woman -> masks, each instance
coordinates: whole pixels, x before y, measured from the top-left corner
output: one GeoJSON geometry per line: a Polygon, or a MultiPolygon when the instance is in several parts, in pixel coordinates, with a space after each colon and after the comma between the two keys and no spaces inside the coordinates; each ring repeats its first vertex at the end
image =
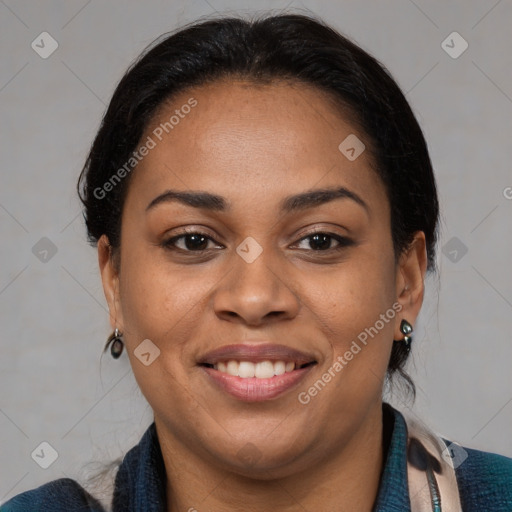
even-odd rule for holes
{"type": "MultiPolygon", "coordinates": [[[[260,511],[345,510],[368,511],[512,510],[512,459],[467,448],[438,438],[382,401],[386,379],[399,376],[415,388],[403,369],[410,352],[415,322],[422,305],[425,273],[435,271],[438,203],[434,176],[422,131],[396,83],[374,58],[321,22],[294,14],[249,21],[223,18],[192,25],[156,43],[128,71],[116,89],[78,182],[90,241],[97,246],[100,270],[113,332],[106,345],[117,359],[125,348],[138,384],[154,412],[154,421],[137,446],[128,452],[117,472],[110,509],[117,511],[260,511]]],[[[11,499],[1,510],[103,510],[101,503],[72,479],[60,479],[11,499]]]]}

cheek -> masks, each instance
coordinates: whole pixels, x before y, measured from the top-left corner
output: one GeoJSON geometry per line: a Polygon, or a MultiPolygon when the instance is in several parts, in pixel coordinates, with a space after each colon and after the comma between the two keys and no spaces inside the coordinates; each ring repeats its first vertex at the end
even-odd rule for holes
{"type": "Polygon", "coordinates": [[[122,261],[120,279],[120,295],[125,329],[134,338],[161,340],[164,334],[170,330],[200,299],[200,291],[195,287],[188,285],[181,272],[173,271],[170,266],[155,258],[156,248],[137,248],[134,244],[131,249],[122,255],[122,261]]]}
{"type": "Polygon", "coordinates": [[[318,295],[316,304],[323,304],[322,323],[330,328],[326,331],[331,342],[334,361],[341,356],[347,366],[362,368],[381,376],[385,373],[393,336],[396,319],[396,312],[393,306],[396,299],[394,254],[391,247],[386,251],[375,252],[368,246],[368,251],[361,251],[360,255],[341,267],[338,273],[322,285],[322,293],[318,295]]]}
{"type": "Polygon", "coordinates": [[[120,280],[120,293],[125,332],[124,338],[133,373],[141,391],[151,405],[158,410],[158,404],[162,404],[186,402],[188,394],[182,392],[187,376],[186,370],[183,365],[185,342],[193,327],[194,305],[201,301],[202,289],[194,286],[184,277],[182,272],[173,271],[169,266],[155,260],[155,249],[131,247],[122,257],[120,280]],[[146,366],[143,360],[138,360],[138,348],[144,340],[149,340],[154,344],[149,346],[151,362],[146,366]]]}
{"type": "MultiPolygon", "coordinates": [[[[148,246],[140,247],[133,244],[131,249],[126,251],[121,267],[120,292],[126,344],[132,353],[143,340],[150,339],[160,350],[160,355],[151,368],[158,368],[180,380],[185,379],[187,370],[191,364],[191,351],[194,347],[188,341],[200,336],[200,330],[208,307],[211,291],[219,280],[219,275],[214,272],[200,272],[192,265],[176,266],[166,260],[163,250],[148,246]]],[[[137,361],[133,361],[137,367],[137,361]]]]}
{"type": "Polygon", "coordinates": [[[338,361],[342,364],[344,373],[352,375],[355,383],[365,378],[371,374],[379,378],[384,376],[386,369],[393,336],[396,311],[392,307],[392,301],[376,300],[372,301],[366,297],[359,302],[355,301],[352,307],[348,308],[339,315],[337,323],[339,334],[332,342],[333,361],[338,361]]]}
{"type": "Polygon", "coordinates": [[[382,254],[378,257],[362,252],[342,266],[339,270],[323,283],[318,292],[318,298],[323,297],[321,303],[330,303],[335,313],[343,315],[345,322],[348,314],[353,320],[347,323],[352,326],[360,326],[361,322],[371,320],[374,316],[384,312],[392,303],[396,296],[395,289],[395,272],[393,260],[382,254]]]}

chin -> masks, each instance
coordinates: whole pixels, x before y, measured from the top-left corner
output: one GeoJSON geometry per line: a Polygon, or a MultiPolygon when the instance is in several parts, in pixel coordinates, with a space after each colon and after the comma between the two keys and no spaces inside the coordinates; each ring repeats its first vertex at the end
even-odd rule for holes
{"type": "Polygon", "coordinates": [[[235,456],[224,463],[230,471],[241,476],[262,481],[280,479],[296,473],[301,470],[297,466],[302,464],[304,471],[308,466],[304,463],[297,462],[300,457],[295,447],[293,454],[287,453],[277,454],[271,453],[267,448],[263,454],[258,450],[256,451],[248,442],[235,456]]]}
{"type": "Polygon", "coordinates": [[[228,448],[219,452],[219,445],[215,446],[214,458],[218,461],[223,461],[222,465],[228,470],[241,475],[262,480],[269,480],[275,478],[284,477],[301,469],[296,466],[301,464],[307,469],[306,462],[299,462],[303,454],[312,453],[311,448],[302,441],[300,445],[297,444],[297,436],[269,440],[267,435],[253,437],[245,436],[245,440],[240,440],[235,443],[230,439],[228,448]]]}

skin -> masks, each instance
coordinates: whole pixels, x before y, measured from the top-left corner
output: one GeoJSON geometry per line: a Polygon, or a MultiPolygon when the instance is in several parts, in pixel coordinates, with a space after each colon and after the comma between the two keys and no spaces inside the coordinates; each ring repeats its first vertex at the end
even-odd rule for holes
{"type": "MultiPolygon", "coordinates": [[[[368,151],[350,162],[337,147],[352,132],[363,142],[366,135],[350,124],[321,92],[311,87],[286,83],[258,85],[242,81],[221,81],[182,92],[160,108],[142,140],[193,96],[199,103],[138,165],[131,178],[122,217],[119,267],[104,235],[98,243],[99,266],[113,327],[121,329],[135,377],[153,412],[167,473],[168,511],[211,510],[218,512],[237,510],[258,511],[349,510],[370,511],[376,498],[383,461],[382,434],[382,389],[393,340],[404,339],[398,328],[403,317],[414,326],[423,298],[426,255],[424,234],[418,231],[409,249],[396,259],[392,245],[389,203],[368,151]],[[313,354],[317,363],[298,387],[274,399],[257,403],[240,401],[212,386],[196,363],[201,354],[223,345],[256,340],[283,344],[313,354]],[[396,301],[403,309],[305,406],[298,401],[298,393],[309,389],[349,348],[356,336],[376,322],[396,301]],[[345,186],[364,200],[369,210],[350,199],[338,199],[287,215],[278,211],[283,198],[313,189],[345,186]],[[205,191],[223,196],[231,206],[228,211],[210,211],[175,202],[163,202],[147,211],[148,203],[168,189],[205,191]],[[188,237],[177,242],[182,251],[161,247],[162,242],[180,234],[183,227],[197,228],[211,238],[201,253],[186,248],[188,237]],[[324,249],[307,236],[313,231],[348,237],[355,243],[338,251],[324,249]],[[133,352],[144,339],[150,339],[162,352],[149,366],[142,365],[133,352]],[[249,235],[264,249],[256,260],[249,264],[235,252],[238,245],[249,235]],[[237,455],[242,448],[255,452],[252,462],[237,455]]],[[[338,242],[332,238],[329,246],[336,249],[338,242]]]]}

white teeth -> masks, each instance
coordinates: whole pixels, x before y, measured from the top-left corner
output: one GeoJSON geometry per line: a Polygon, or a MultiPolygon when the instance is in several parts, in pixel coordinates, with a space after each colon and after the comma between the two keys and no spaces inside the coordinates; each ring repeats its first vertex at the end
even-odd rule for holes
{"type": "Polygon", "coordinates": [[[227,363],[226,373],[227,373],[234,376],[238,376],[238,369],[239,365],[237,361],[231,360],[227,363]]]}
{"type": "MultiPolygon", "coordinates": [[[[255,371],[254,376],[258,378],[270,378],[274,376],[274,364],[270,361],[264,361],[256,364],[255,367],[255,371]]],[[[242,366],[243,362],[239,365],[242,366]]]]}
{"type": "Polygon", "coordinates": [[[284,374],[286,370],[286,366],[285,362],[281,361],[275,361],[273,367],[274,365],[274,374],[276,375],[280,375],[284,374]]]}
{"type": "Polygon", "coordinates": [[[254,363],[246,361],[242,361],[239,363],[238,370],[238,376],[242,377],[243,378],[250,378],[255,376],[255,367],[260,365],[255,365],[254,363]]]}
{"type": "Polygon", "coordinates": [[[273,362],[268,360],[256,363],[248,361],[242,361],[230,360],[226,362],[222,361],[214,365],[214,369],[233,376],[238,376],[242,378],[250,378],[254,377],[264,379],[270,378],[276,375],[283,375],[284,373],[293,371],[296,366],[294,362],[276,361],[273,362]]]}

